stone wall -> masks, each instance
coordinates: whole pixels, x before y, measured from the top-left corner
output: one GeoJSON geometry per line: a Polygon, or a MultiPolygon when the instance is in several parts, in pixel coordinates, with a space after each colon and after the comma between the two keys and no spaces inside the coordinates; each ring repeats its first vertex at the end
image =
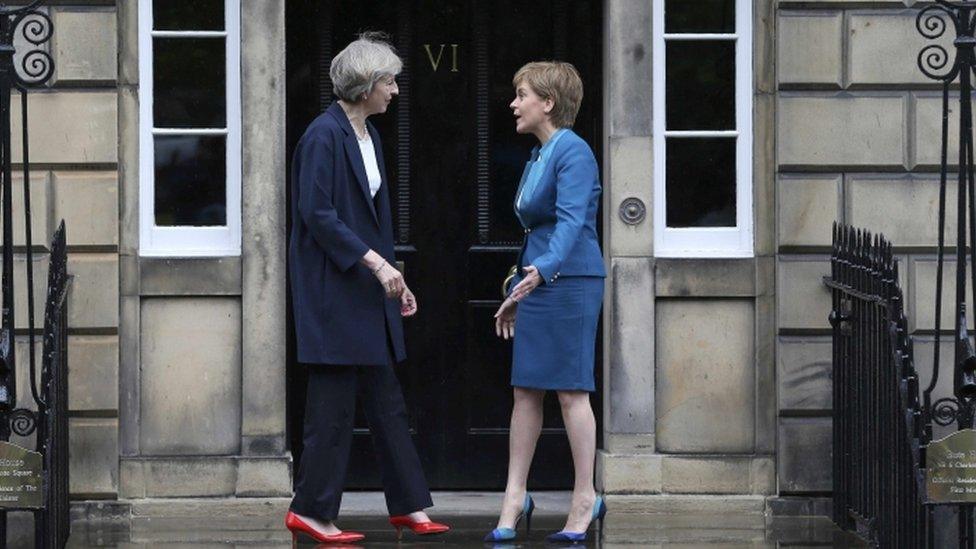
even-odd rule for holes
{"type": "Polygon", "coordinates": [[[678,259],[654,257],[652,217],[633,227],[622,222],[617,214],[621,203],[631,196],[653,205],[652,58],[652,2],[645,0],[611,0],[606,3],[605,49],[607,73],[605,119],[608,152],[604,175],[608,198],[604,201],[605,245],[611,268],[605,317],[605,437],[598,461],[598,476],[602,490],[619,498],[626,494],[663,494],[676,498],[726,494],[745,496],[762,507],[764,498],[775,493],[776,410],[773,363],[775,330],[774,293],[775,218],[773,212],[775,90],[774,67],[774,2],[763,0],[753,2],[753,56],[755,257],[738,259],[678,259]]]}
{"type": "Polygon", "coordinates": [[[211,496],[279,496],[291,494],[290,457],[285,448],[285,256],[284,52],[284,3],[277,0],[248,0],[241,2],[241,65],[243,234],[240,257],[142,257],[139,252],[139,95],[138,2],[119,3],[120,85],[119,144],[123,194],[120,215],[121,251],[121,310],[120,435],[120,498],[211,496]]]}
{"type": "MultiPolygon", "coordinates": [[[[829,270],[831,223],[836,220],[884,233],[894,244],[900,263],[900,282],[906,293],[906,307],[916,341],[916,358],[926,383],[932,360],[938,203],[938,172],[941,120],[941,91],[916,66],[917,53],[929,42],[917,33],[912,2],[888,1],[858,2],[780,0],[777,18],[778,97],[777,102],[777,351],[779,463],[778,476],[780,495],[826,495],[831,489],[831,350],[828,321],[831,296],[820,280],[829,270]]],[[[943,302],[942,327],[951,327],[952,296],[948,291],[943,302]]],[[[954,262],[948,261],[945,274],[946,289],[953,275],[954,262]]],[[[953,215],[947,224],[947,234],[955,234],[953,215]]],[[[948,391],[950,378],[942,375],[942,391],[948,391]]],[[[953,205],[956,192],[950,187],[947,200],[953,205]]],[[[952,124],[957,124],[956,105],[952,105],[952,124]]],[[[958,141],[950,139],[950,159],[958,141]]],[[[952,52],[951,39],[941,41],[952,52]]]]}

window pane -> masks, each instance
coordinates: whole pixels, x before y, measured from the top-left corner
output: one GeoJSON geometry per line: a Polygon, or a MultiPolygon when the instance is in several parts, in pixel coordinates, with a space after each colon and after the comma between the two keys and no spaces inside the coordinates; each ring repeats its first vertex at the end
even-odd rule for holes
{"type": "Polygon", "coordinates": [[[735,33],[735,0],[668,0],[665,5],[665,33],[671,33],[735,33]]]}
{"type": "Polygon", "coordinates": [[[217,128],[226,127],[225,42],[223,38],[155,38],[154,43],[153,73],[154,77],[153,104],[154,125],[158,128],[198,128],[202,127],[217,128]]]}
{"type": "Polygon", "coordinates": [[[224,30],[224,0],[153,0],[153,29],[158,30],[196,30],[219,31],[224,30]]]}
{"type": "Polygon", "coordinates": [[[226,226],[226,138],[222,136],[155,136],[155,221],[157,226],[226,226]]]}
{"type": "Polygon", "coordinates": [[[667,41],[666,46],[666,129],[677,130],[735,130],[735,43],[730,41],[667,41]]]}
{"type": "Polygon", "coordinates": [[[734,138],[668,138],[666,146],[666,219],[668,227],[734,227],[736,223],[736,192],[735,179],[736,175],[735,156],[736,142],[734,138]]]}

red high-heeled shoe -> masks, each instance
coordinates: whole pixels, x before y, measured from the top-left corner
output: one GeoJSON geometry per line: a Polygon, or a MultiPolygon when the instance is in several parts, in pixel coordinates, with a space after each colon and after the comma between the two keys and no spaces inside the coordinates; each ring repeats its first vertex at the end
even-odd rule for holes
{"type": "Polygon", "coordinates": [[[348,531],[344,531],[337,534],[323,534],[316,530],[292,512],[288,511],[285,518],[285,526],[293,533],[293,542],[297,541],[299,534],[303,534],[320,543],[349,543],[363,540],[366,535],[356,532],[348,531]]]}
{"type": "Polygon", "coordinates": [[[397,529],[397,539],[400,539],[402,535],[402,528],[407,527],[416,534],[421,535],[428,535],[446,532],[451,529],[448,525],[432,521],[418,522],[412,519],[407,515],[399,515],[389,517],[389,523],[397,529]]]}

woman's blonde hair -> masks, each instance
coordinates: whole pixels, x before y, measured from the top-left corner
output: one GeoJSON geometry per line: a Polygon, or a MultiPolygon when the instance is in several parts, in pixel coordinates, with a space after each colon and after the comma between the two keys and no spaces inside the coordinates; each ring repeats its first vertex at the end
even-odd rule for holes
{"type": "Polygon", "coordinates": [[[571,127],[574,123],[583,98],[583,87],[581,78],[576,68],[568,62],[556,61],[529,62],[518,70],[513,78],[513,86],[517,88],[520,84],[525,83],[538,95],[544,100],[551,99],[554,105],[549,114],[551,122],[557,127],[571,127]]]}

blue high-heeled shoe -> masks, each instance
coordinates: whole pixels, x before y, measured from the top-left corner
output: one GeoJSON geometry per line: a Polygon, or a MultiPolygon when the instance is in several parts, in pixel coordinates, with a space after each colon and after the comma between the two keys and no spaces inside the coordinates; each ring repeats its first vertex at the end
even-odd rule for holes
{"type": "Polygon", "coordinates": [[[534,501],[529,494],[526,494],[521,512],[516,519],[514,528],[496,528],[487,534],[484,538],[484,542],[492,542],[509,541],[515,539],[516,535],[516,530],[520,521],[524,517],[526,521],[526,534],[527,536],[531,528],[531,517],[535,507],[534,501]]]}
{"type": "MultiPolygon", "coordinates": [[[[546,542],[578,543],[586,541],[587,535],[587,531],[579,532],[573,532],[564,530],[550,535],[546,537],[546,542]]],[[[597,496],[594,505],[592,512],[591,524],[599,519],[602,528],[602,522],[607,512],[606,506],[603,500],[602,496],[597,496]]]]}

